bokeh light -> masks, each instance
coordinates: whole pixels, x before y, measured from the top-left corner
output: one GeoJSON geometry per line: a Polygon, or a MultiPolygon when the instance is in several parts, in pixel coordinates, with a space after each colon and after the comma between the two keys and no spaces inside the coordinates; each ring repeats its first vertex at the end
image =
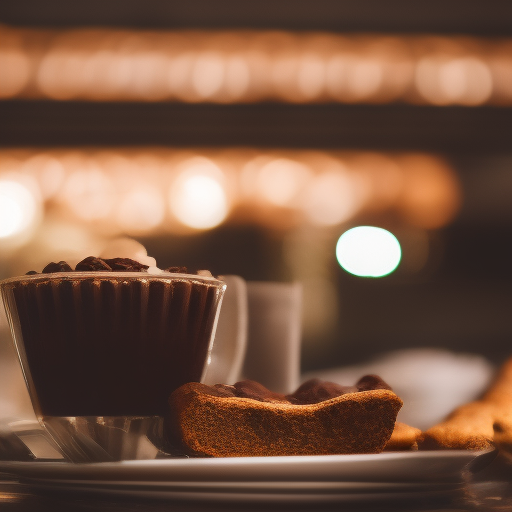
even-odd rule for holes
{"type": "Polygon", "coordinates": [[[228,213],[228,205],[227,196],[222,184],[223,173],[213,162],[205,158],[197,157],[182,164],[183,169],[179,174],[171,189],[169,202],[172,213],[186,226],[197,229],[208,229],[219,225],[226,217],[228,213]]]}
{"type": "Polygon", "coordinates": [[[165,216],[165,204],[160,192],[154,187],[146,185],[130,191],[123,196],[117,208],[116,218],[119,225],[126,233],[142,233],[150,231],[160,225],[165,216]]]}
{"type": "Polygon", "coordinates": [[[10,48],[4,48],[0,49],[0,68],[2,71],[0,74],[0,98],[7,98],[15,96],[21,93],[28,83],[30,78],[31,62],[30,57],[20,48],[12,47],[10,48]]]}
{"type": "Polygon", "coordinates": [[[486,103],[492,95],[493,89],[493,77],[487,64],[482,60],[474,56],[458,57],[450,56],[449,54],[439,53],[424,58],[419,61],[416,71],[416,85],[419,92],[427,101],[437,105],[459,104],[469,106],[474,106],[486,103]]]}
{"type": "Polygon", "coordinates": [[[258,149],[179,150],[154,147],[150,150],[141,148],[123,149],[48,149],[42,150],[18,149],[0,150],[0,179],[12,177],[32,191],[38,205],[52,221],[80,223],[100,236],[147,235],[165,232],[183,233],[195,229],[210,229],[225,222],[250,223],[277,230],[292,229],[300,225],[309,225],[326,229],[362,218],[367,219],[382,215],[391,216],[412,227],[429,230],[444,226],[452,220],[460,208],[460,184],[451,166],[445,159],[430,154],[296,150],[275,150],[262,153],[258,149]]]}
{"type": "Polygon", "coordinates": [[[312,223],[323,226],[330,226],[339,224],[353,217],[358,210],[362,205],[362,195],[358,194],[357,187],[352,176],[342,168],[338,170],[331,170],[318,175],[308,189],[304,201],[304,209],[308,218],[312,223]]]}
{"type": "Polygon", "coordinates": [[[247,60],[243,57],[245,56],[233,55],[228,58],[225,71],[225,85],[227,97],[227,101],[236,101],[242,99],[249,89],[251,79],[249,66],[247,60]]]}
{"type": "Polygon", "coordinates": [[[283,207],[292,206],[294,202],[304,188],[311,177],[311,171],[306,164],[289,159],[283,158],[279,158],[270,161],[261,167],[257,180],[257,186],[260,193],[263,198],[274,205],[283,207]]]}
{"type": "Polygon", "coordinates": [[[455,59],[449,62],[442,67],[439,72],[439,81],[446,98],[450,101],[467,105],[477,105],[485,103],[491,95],[493,86],[491,73],[488,67],[482,60],[472,57],[464,57],[466,58],[455,59]]]}
{"type": "Polygon", "coordinates": [[[66,174],[65,169],[61,161],[49,154],[41,153],[32,157],[27,160],[20,166],[22,170],[34,178],[38,183],[43,199],[47,200],[53,198],[59,191],[63,185],[66,174]]]}
{"type": "MultiPolygon", "coordinates": [[[[22,207],[18,199],[12,196],[12,192],[13,183],[0,183],[0,238],[4,238],[12,235],[19,231],[23,224],[23,219],[24,215],[22,207]]],[[[15,184],[13,185],[16,187],[19,185],[15,184]]]]}
{"type": "Polygon", "coordinates": [[[92,164],[87,165],[87,160],[84,161],[85,168],[74,172],[68,177],[65,186],[65,198],[71,210],[79,217],[85,220],[97,220],[106,218],[111,213],[114,203],[114,190],[110,179],[100,168],[96,167],[92,164]]]}
{"type": "Polygon", "coordinates": [[[38,201],[32,190],[23,183],[12,179],[5,178],[0,180],[0,238],[5,239],[22,235],[27,231],[33,228],[38,219],[38,201]]]}
{"type": "Polygon", "coordinates": [[[220,53],[212,52],[207,52],[197,56],[192,69],[192,87],[202,100],[209,99],[217,93],[223,85],[225,70],[225,65],[223,57],[220,53]]]}
{"type": "Polygon", "coordinates": [[[493,40],[484,38],[455,36],[447,37],[412,35],[361,35],[274,31],[156,31],[101,29],[46,30],[5,28],[6,35],[0,46],[0,97],[46,97],[58,100],[80,99],[94,101],[160,101],[172,99],[187,102],[246,102],[275,100],[294,103],[334,101],[344,103],[386,103],[394,101],[419,102],[441,105],[458,104],[468,106],[487,104],[512,104],[510,39],[493,40]]]}
{"type": "Polygon", "coordinates": [[[358,226],[347,231],[340,236],[336,246],[336,255],[340,266],[350,273],[362,277],[381,277],[389,274],[395,270],[401,260],[401,249],[397,238],[387,230],[371,226],[358,226]]]}
{"type": "Polygon", "coordinates": [[[459,210],[461,201],[461,193],[458,181],[453,171],[444,161],[430,155],[420,154],[401,155],[398,159],[399,165],[403,165],[403,181],[401,189],[401,193],[396,202],[397,208],[408,222],[418,227],[426,229],[436,229],[450,222],[455,216],[459,210]]]}
{"type": "Polygon", "coordinates": [[[306,53],[300,58],[297,80],[298,89],[305,99],[310,100],[320,97],[325,87],[326,64],[322,56],[314,53],[306,53]]]}

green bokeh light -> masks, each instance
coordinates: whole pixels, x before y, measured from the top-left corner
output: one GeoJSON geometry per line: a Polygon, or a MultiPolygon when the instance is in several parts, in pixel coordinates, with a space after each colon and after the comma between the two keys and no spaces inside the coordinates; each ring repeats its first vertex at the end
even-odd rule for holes
{"type": "Polygon", "coordinates": [[[336,256],[341,267],[351,274],[362,277],[382,277],[391,273],[396,269],[401,259],[401,247],[396,237],[386,229],[370,226],[359,226],[348,230],[340,236],[336,246],[336,256]]]}

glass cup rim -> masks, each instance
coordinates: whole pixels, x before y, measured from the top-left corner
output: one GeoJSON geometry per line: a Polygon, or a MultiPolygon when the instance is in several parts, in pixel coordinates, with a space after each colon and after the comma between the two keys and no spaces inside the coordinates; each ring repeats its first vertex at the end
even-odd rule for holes
{"type": "Polygon", "coordinates": [[[180,273],[172,273],[164,271],[160,273],[150,273],[143,271],[132,272],[114,271],[67,271],[69,272],[41,273],[28,275],[16,276],[0,280],[0,288],[10,284],[43,280],[59,280],[68,278],[75,280],[97,279],[108,278],[115,278],[131,280],[156,280],[179,281],[202,282],[205,284],[210,284],[220,286],[225,284],[221,277],[217,278],[210,276],[180,273]]]}

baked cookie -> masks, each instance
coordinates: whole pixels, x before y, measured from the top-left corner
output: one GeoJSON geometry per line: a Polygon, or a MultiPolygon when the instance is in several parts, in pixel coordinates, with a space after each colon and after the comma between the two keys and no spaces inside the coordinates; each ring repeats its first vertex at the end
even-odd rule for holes
{"type": "MultiPolygon", "coordinates": [[[[303,384],[294,394],[286,396],[272,393],[259,384],[247,381],[230,386],[223,385],[209,386],[197,383],[188,383],[172,393],[169,400],[170,410],[166,422],[166,431],[169,443],[190,455],[218,457],[339,454],[379,453],[383,450],[393,431],[397,414],[402,405],[401,399],[393,392],[380,386],[379,380],[374,389],[361,391],[354,387],[349,388],[330,383],[323,385],[318,381],[303,384]],[[332,398],[327,397],[333,393],[340,393],[332,398]]],[[[361,378],[360,387],[367,388],[369,383],[361,378]]]]}

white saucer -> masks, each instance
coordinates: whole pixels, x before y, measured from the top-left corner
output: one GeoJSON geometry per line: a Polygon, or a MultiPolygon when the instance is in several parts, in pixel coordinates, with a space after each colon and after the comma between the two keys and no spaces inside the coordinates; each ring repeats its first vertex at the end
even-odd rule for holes
{"type": "Polygon", "coordinates": [[[421,498],[424,494],[429,496],[454,492],[463,486],[463,469],[478,457],[489,452],[469,451],[426,451],[354,455],[230,458],[206,459],[170,459],[81,464],[62,462],[0,462],[0,471],[16,475],[20,480],[49,490],[89,492],[130,496],[192,500],[251,501],[371,501],[381,499],[421,498]]]}

